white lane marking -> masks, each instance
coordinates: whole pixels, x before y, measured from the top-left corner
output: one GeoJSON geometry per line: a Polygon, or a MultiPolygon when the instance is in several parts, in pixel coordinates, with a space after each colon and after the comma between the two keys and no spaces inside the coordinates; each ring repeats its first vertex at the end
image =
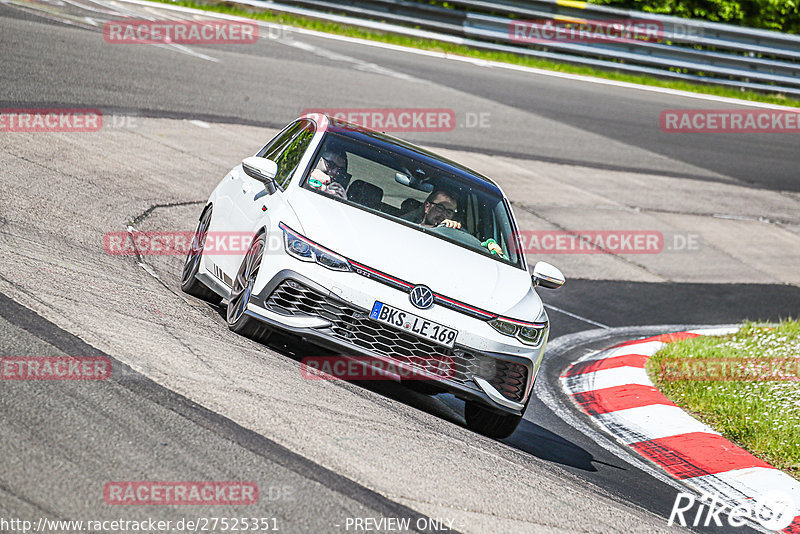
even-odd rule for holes
{"type": "Polygon", "coordinates": [[[606,357],[611,357],[636,354],[648,356],[652,356],[667,344],[659,341],[650,341],[644,342],[634,343],[609,350],[606,357]]]}
{"type": "MultiPolygon", "coordinates": [[[[420,79],[360,59],[330,51],[311,44],[293,40],[281,39],[275,39],[278,43],[297,48],[330,60],[353,64],[355,70],[387,76],[409,82],[421,83],[420,79]]],[[[244,21],[257,24],[259,27],[276,28],[283,30],[298,32],[298,28],[240,17],[178,6],[134,0],[113,0],[106,5],[113,6],[118,2],[125,2],[146,7],[145,11],[156,15],[159,9],[187,14],[217,18],[225,20],[244,21]]],[[[327,35],[320,32],[311,32],[310,35],[327,35]]],[[[102,4],[102,0],[94,0],[102,4]]],[[[207,55],[202,59],[209,59],[207,55]]]]}
{"type": "MultiPolygon", "coordinates": [[[[397,45],[338,35],[301,28],[286,26],[284,27],[301,34],[378,48],[448,60],[466,62],[482,68],[500,68],[544,76],[573,80],[582,82],[657,93],[699,100],[730,104],[739,106],[769,109],[797,111],[798,108],[767,103],[757,102],[679,90],[638,84],[554,71],[456,55],[446,53],[423,50],[397,45]]],[[[163,9],[196,13],[231,20],[254,20],[177,6],[172,6],[165,4],[159,4],[163,9]]],[[[145,0],[118,0],[118,1],[147,6],[154,4],[145,0]]],[[[277,26],[259,21],[254,21],[261,26],[277,26]]]]}
{"type": "MultiPolygon", "coordinates": [[[[596,443],[605,450],[657,480],[673,488],[678,492],[693,492],[698,498],[705,494],[715,494],[726,497],[736,494],[739,503],[748,496],[739,492],[737,486],[728,483],[715,476],[701,477],[679,481],[668,475],[665,471],[646,460],[632,449],[622,445],[606,430],[596,425],[595,418],[590,418],[594,424],[587,423],[576,415],[579,411],[571,400],[557,395],[549,382],[541,381],[537,383],[537,396],[554,414],[567,424],[596,443]]],[[[606,331],[585,331],[556,338],[550,345],[551,349],[578,345],[607,337],[611,332],[617,337],[629,335],[631,339],[642,335],[643,329],[659,329],[664,332],[675,332],[676,325],[646,327],[616,327],[606,331]]],[[[747,522],[750,527],[760,532],[769,533],[766,529],[754,522],[747,522]]],[[[558,380],[561,390],[569,398],[571,392],[567,389],[565,380],[558,380]]],[[[590,353],[576,361],[582,361],[587,357],[603,354],[608,351],[601,351],[596,353],[590,353]]],[[[545,357],[543,368],[549,366],[549,361],[545,357]]],[[[701,328],[708,331],[716,327],[701,328]]]]}
{"type": "MultiPolygon", "coordinates": [[[[536,395],[548,409],[565,423],[607,451],[621,460],[645,473],[651,477],[673,488],[678,492],[685,492],[688,488],[651,463],[645,460],[631,449],[623,446],[614,440],[605,430],[601,430],[597,425],[588,423],[578,418],[576,405],[570,400],[557,396],[546,381],[539,381],[537,385],[536,395]]],[[[580,332],[557,338],[549,347],[555,347],[573,342],[577,344],[586,339],[597,339],[597,332],[608,333],[596,330],[580,332]]],[[[612,331],[624,332],[630,328],[613,328],[612,331]]],[[[549,366],[549,361],[545,357],[543,368],[549,366]]],[[[560,386],[564,389],[564,381],[558,380],[560,386]]],[[[570,391],[565,391],[568,398],[570,391]]]]}
{"type": "Polygon", "coordinates": [[[150,11],[147,7],[143,10],[138,10],[125,6],[121,6],[119,2],[106,0],[92,0],[97,3],[105,6],[111,9],[121,10],[122,15],[133,19],[156,20],[164,17],[152,17],[144,14],[150,11]]]}
{"type": "MultiPolygon", "coordinates": [[[[118,3],[113,1],[108,2],[101,0],[91,0],[104,9],[93,9],[96,11],[122,17],[136,17],[141,20],[158,21],[163,16],[151,7],[143,10],[145,12],[132,10],[118,5],[118,3]]],[[[184,45],[175,43],[149,43],[157,46],[212,62],[219,62],[219,59],[196,51],[184,45]]],[[[75,5],[89,10],[90,6],[71,0],[64,0],[75,5]]]]}
{"type": "Polygon", "coordinates": [[[646,371],[642,368],[627,366],[602,370],[561,378],[565,385],[566,390],[571,393],[580,393],[613,387],[634,384],[655,387],[647,375],[646,371]]]}
{"type": "Polygon", "coordinates": [[[599,360],[607,358],[610,351],[608,350],[603,350],[601,351],[591,351],[581,357],[572,364],[573,365],[576,363],[595,360],[599,360]]]}
{"type": "Polygon", "coordinates": [[[305,42],[297,41],[286,42],[285,44],[314,54],[324,58],[336,61],[351,62],[353,58],[320,48],[305,42]]]}
{"type": "MultiPolygon", "coordinates": [[[[616,411],[589,417],[618,442],[629,444],[634,442],[694,432],[720,434],[676,406],[654,405],[616,411]]],[[[743,502],[777,490],[791,496],[795,503],[800,503],[800,485],[796,480],[773,468],[747,468],[685,479],[681,483],[702,495],[706,494],[717,495],[719,500],[729,506],[736,506],[743,502]]],[[[621,350],[653,345],[645,350],[656,351],[661,342],[644,342],[615,349],[589,353],[576,361],[582,361],[600,356],[604,359],[621,350]]],[[[681,330],[702,335],[721,335],[739,331],[739,326],[707,327],[681,330]]],[[[562,389],[568,395],[573,392],[571,387],[579,382],[562,377],[560,381],[562,389]]],[[[760,525],[748,521],[749,526],[760,532],[771,532],[760,525]]],[[[676,331],[664,327],[664,333],[676,331]]],[[[799,506],[794,515],[800,513],[799,506]]],[[[673,486],[679,481],[673,480],[673,486]]],[[[660,470],[660,475],[666,474],[660,470]]],[[[617,331],[625,329],[611,329],[617,331]]]]}
{"type": "Polygon", "coordinates": [[[729,327],[724,327],[692,330],[689,330],[689,332],[701,335],[708,336],[722,336],[736,333],[740,330],[740,326],[731,326],[729,327]]]}
{"type": "MultiPolygon", "coordinates": [[[[750,468],[732,470],[720,473],[689,478],[684,481],[689,486],[703,494],[715,495],[720,503],[730,509],[756,499],[755,503],[759,504],[759,498],[776,494],[782,498],[790,498],[793,502],[786,503],[794,507],[793,517],[800,515],[800,483],[788,475],[774,468],[752,467],[750,468]]],[[[751,527],[761,532],[772,534],[776,531],[768,529],[757,523],[750,523],[751,527]]],[[[785,509],[775,510],[782,514],[785,509]]],[[[771,504],[767,501],[767,507],[771,504]]],[[[766,513],[763,517],[769,517],[766,513]]]]}
{"type": "Polygon", "coordinates": [[[153,43],[154,47],[155,46],[161,47],[205,60],[212,62],[220,62],[220,60],[216,58],[207,55],[196,51],[186,46],[174,43],[153,43]]]}
{"type": "Polygon", "coordinates": [[[117,16],[121,15],[120,13],[114,10],[107,9],[106,6],[100,7],[86,3],[81,2],[74,0],[62,0],[66,3],[87,11],[91,11],[99,13],[106,15],[117,16]]]}
{"type": "MultiPolygon", "coordinates": [[[[88,29],[93,29],[100,26],[93,18],[87,17],[76,18],[68,14],[57,13],[53,14],[47,12],[35,6],[28,6],[7,0],[0,0],[0,4],[9,5],[24,11],[32,13],[43,18],[74,26],[82,27],[88,29]],[[83,24],[84,21],[91,26],[83,24]]],[[[218,62],[221,60],[193,50],[183,45],[172,43],[150,43],[151,45],[164,48],[205,60],[213,62],[218,62]]],[[[67,1],[71,4],[80,8],[94,11],[105,14],[111,12],[98,9],[91,9],[88,5],[68,0],[67,1]]],[[[146,17],[139,13],[134,14],[142,19],[157,20],[152,17],[146,17]]],[[[118,16],[127,16],[122,13],[118,12],[111,13],[118,16]]],[[[100,1],[95,1],[95,3],[106,6],[108,5],[100,1]]],[[[130,10],[125,10],[131,13],[135,13],[130,10]]]]}
{"type": "Polygon", "coordinates": [[[190,120],[189,123],[205,129],[207,129],[212,128],[210,124],[203,121],[197,120],[190,120]]]}
{"type": "Polygon", "coordinates": [[[793,500],[797,508],[795,515],[800,515],[800,482],[783,472],[774,468],[756,467],[737,469],[713,475],[705,475],[696,479],[702,479],[715,478],[734,486],[742,486],[748,488],[750,496],[756,497],[765,493],[773,491],[781,491],[790,496],[793,500]]]}
{"type": "Polygon", "coordinates": [[[636,342],[621,347],[606,349],[599,351],[591,351],[582,357],[574,363],[593,360],[600,360],[615,357],[630,355],[639,355],[652,356],[666,344],[662,342],[653,341],[647,342],[636,342]]]}
{"type": "Polygon", "coordinates": [[[620,441],[626,445],[637,442],[668,437],[695,432],[702,432],[719,435],[716,431],[685,413],[680,407],[668,405],[648,405],[591,416],[595,419],[620,441]]]}
{"type": "Polygon", "coordinates": [[[373,63],[363,61],[356,58],[327,50],[304,42],[292,40],[279,40],[276,42],[289,46],[300,49],[321,57],[335,61],[343,62],[352,64],[354,69],[361,71],[383,75],[406,81],[415,82],[419,82],[420,80],[402,73],[385,68],[373,63]]]}
{"type": "Polygon", "coordinates": [[[605,329],[609,329],[610,327],[601,323],[597,322],[570,312],[552,305],[548,304],[544,304],[545,308],[551,309],[552,310],[566,315],[595,326],[605,329]]]}
{"type": "Polygon", "coordinates": [[[313,31],[299,28],[298,32],[315,36],[403,52],[449,60],[466,62],[482,68],[500,68],[539,75],[612,86],[629,89],[639,90],[690,98],[725,103],[742,106],[781,110],[798,111],[795,107],[737,99],[693,92],[605,79],[590,76],[566,73],[469,57],[446,53],[423,50],[385,43],[313,31]]]}
{"type": "Polygon", "coordinates": [[[50,12],[38,6],[29,6],[15,1],[5,0],[0,0],[0,4],[10,6],[16,9],[48,20],[52,20],[60,23],[85,29],[93,30],[95,28],[84,23],[84,19],[81,17],[76,17],[63,14],[50,14],[50,12]]]}

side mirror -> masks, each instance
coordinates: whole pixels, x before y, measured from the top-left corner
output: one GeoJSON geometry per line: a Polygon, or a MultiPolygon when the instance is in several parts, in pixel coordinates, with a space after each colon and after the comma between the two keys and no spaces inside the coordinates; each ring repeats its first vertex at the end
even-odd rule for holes
{"type": "Polygon", "coordinates": [[[271,194],[275,192],[277,188],[274,179],[277,174],[277,165],[274,161],[267,159],[253,156],[246,158],[242,161],[242,167],[245,174],[263,183],[268,193],[271,194]]]}
{"type": "Polygon", "coordinates": [[[539,286],[548,289],[559,289],[565,282],[564,276],[558,268],[548,263],[540,261],[535,264],[533,271],[532,278],[534,287],[539,286]]]}

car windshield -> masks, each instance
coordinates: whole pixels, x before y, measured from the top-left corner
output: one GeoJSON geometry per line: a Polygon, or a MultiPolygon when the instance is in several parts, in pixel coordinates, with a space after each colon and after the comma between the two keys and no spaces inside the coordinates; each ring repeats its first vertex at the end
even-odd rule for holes
{"type": "Polygon", "coordinates": [[[480,178],[453,172],[448,165],[428,158],[415,158],[410,151],[392,151],[389,147],[360,141],[330,132],[326,135],[302,187],[309,189],[366,210],[371,211],[500,261],[520,267],[522,263],[513,239],[514,232],[509,211],[498,189],[480,178]]]}

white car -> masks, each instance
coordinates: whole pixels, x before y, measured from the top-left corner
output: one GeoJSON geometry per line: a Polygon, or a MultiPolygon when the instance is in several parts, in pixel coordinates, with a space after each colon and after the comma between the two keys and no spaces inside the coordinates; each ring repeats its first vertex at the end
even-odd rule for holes
{"type": "MultiPolygon", "coordinates": [[[[373,368],[412,370],[430,393],[448,392],[464,400],[467,427],[494,438],[508,437],[517,426],[530,399],[549,333],[548,317],[534,287],[557,288],[565,282],[559,269],[539,261],[530,275],[509,202],[499,187],[484,176],[399,139],[322,115],[308,114],[291,123],[257,153],[232,169],[214,190],[204,208],[182,274],[183,291],[216,304],[227,298],[227,320],[231,330],[262,340],[276,329],[294,334],[373,368]],[[204,250],[209,235],[232,232],[251,237],[249,247],[235,254],[204,250]]],[[[388,373],[399,381],[405,373],[388,373]]]]}

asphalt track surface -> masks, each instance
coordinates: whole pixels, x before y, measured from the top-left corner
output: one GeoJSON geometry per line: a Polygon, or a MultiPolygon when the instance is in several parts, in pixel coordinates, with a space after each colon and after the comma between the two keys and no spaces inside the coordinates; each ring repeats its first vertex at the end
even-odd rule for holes
{"type": "MultiPolygon", "coordinates": [[[[125,45],[108,45],[90,31],[77,32],[43,23],[25,24],[18,21],[31,19],[28,13],[4,7],[2,11],[9,30],[0,37],[3,48],[0,94],[3,106],[49,103],[79,105],[131,111],[149,116],[178,116],[224,120],[276,127],[283,126],[305,109],[321,107],[420,107],[422,101],[426,106],[453,108],[462,127],[444,137],[440,134],[408,134],[409,139],[436,145],[574,164],[645,171],[728,181],[787,191],[800,191],[797,170],[800,160],[796,136],[781,134],[740,135],[720,134],[675,135],[662,132],[658,123],[661,110],[690,108],[729,109],[731,105],[641,91],[621,91],[616,87],[582,83],[499,69],[477,69],[471,65],[312,37],[279,32],[253,46],[225,45],[193,47],[221,61],[202,60],[171,49],[152,47],[143,55],[125,45]],[[468,114],[490,113],[492,136],[481,129],[465,127],[468,114]]],[[[72,8],[70,12],[102,21],[106,14],[72,8]]]]}
{"type": "MultiPolygon", "coordinates": [[[[626,329],[636,325],[730,324],[745,319],[773,320],[798,313],[800,289],[779,272],[750,284],[746,272],[726,283],[691,282],[686,277],[628,276],[626,271],[600,266],[610,276],[571,279],[561,292],[544,293],[553,324],[550,353],[525,419],[511,439],[496,443],[463,429],[460,402],[447,396],[430,398],[391,384],[360,383],[308,384],[298,378],[298,358],[318,349],[278,337],[267,348],[229,334],[217,309],[180,296],[176,286],[180,258],[155,258],[143,267],[131,258],[108,257],[98,250],[99,237],[141,214],[140,229],[190,228],[201,203],[223,172],[263,143],[263,128],[274,130],[310,107],[453,107],[458,117],[489,112],[491,131],[461,127],[448,134],[408,134],[404,137],[446,150],[527,161],[527,165],[568,165],[620,176],[659,176],[668,182],[769,191],[796,203],[797,140],[789,135],[675,137],[658,131],[658,115],[662,109],[691,107],[726,108],[730,105],[470,65],[304,35],[262,40],[254,47],[128,47],[107,45],[95,30],[44,18],[81,13],[81,7],[48,4],[0,7],[0,98],[2,107],[97,107],[106,112],[164,119],[88,141],[65,136],[3,138],[0,153],[4,165],[1,220],[0,341],[3,355],[107,354],[114,359],[114,377],[100,384],[2,383],[0,517],[83,519],[241,515],[238,510],[216,508],[121,510],[102,503],[102,484],[112,480],[255,480],[263,497],[246,515],[278,517],[284,532],[343,531],[347,517],[451,518],[457,531],[663,531],[678,488],[604,438],[563,397],[556,377],[575,358],[628,337],[659,333],[659,328],[626,329]],[[210,135],[201,128],[167,118],[211,122],[210,135]]],[[[796,233],[795,219],[788,226],[764,231],[796,233]]],[[[523,205],[536,201],[530,191],[515,199],[523,205]]]]}

